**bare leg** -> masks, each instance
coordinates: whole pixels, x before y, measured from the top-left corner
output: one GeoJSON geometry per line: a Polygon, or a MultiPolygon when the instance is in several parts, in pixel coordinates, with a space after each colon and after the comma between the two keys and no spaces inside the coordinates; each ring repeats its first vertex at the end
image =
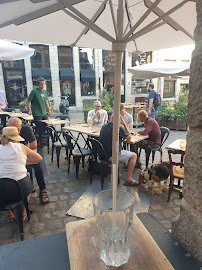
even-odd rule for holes
{"type": "MultiPolygon", "coordinates": [[[[127,173],[126,177],[125,182],[129,182],[134,181],[131,176],[136,163],[137,157],[137,156],[134,152],[130,158],[129,157],[128,164],[127,173]]],[[[139,183],[136,181],[135,181],[135,182],[139,183]]]]}
{"type": "MultiPolygon", "coordinates": [[[[26,218],[27,214],[26,209],[24,204],[23,202],[21,206],[22,208],[22,212],[23,222],[26,218]]],[[[28,203],[31,197],[31,194],[30,193],[27,197],[27,198],[28,203]]]]}

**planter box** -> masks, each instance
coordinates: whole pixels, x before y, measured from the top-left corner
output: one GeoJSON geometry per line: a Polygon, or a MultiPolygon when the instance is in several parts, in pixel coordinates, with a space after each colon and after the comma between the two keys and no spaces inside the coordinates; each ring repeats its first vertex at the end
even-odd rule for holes
{"type": "Polygon", "coordinates": [[[178,116],[175,118],[171,118],[168,116],[162,116],[164,117],[160,120],[157,116],[157,119],[156,119],[159,124],[159,126],[164,126],[172,130],[179,130],[186,131],[187,129],[186,118],[178,116]]]}

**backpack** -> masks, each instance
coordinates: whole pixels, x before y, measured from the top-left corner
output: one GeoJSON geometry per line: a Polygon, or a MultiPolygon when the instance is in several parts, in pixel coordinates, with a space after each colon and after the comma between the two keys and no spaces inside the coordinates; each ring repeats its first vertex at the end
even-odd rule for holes
{"type": "Polygon", "coordinates": [[[160,106],[162,101],[161,102],[161,97],[160,93],[159,93],[155,91],[154,90],[155,94],[155,95],[153,103],[154,107],[159,107],[160,106]]]}

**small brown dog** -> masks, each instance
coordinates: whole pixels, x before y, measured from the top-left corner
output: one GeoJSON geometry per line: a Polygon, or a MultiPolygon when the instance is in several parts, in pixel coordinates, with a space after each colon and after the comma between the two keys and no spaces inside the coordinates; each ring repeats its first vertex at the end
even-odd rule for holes
{"type": "Polygon", "coordinates": [[[160,164],[158,164],[154,166],[150,169],[146,169],[142,171],[141,172],[139,176],[139,184],[144,184],[151,180],[151,184],[150,187],[153,191],[154,193],[158,194],[162,194],[162,190],[161,181],[163,181],[167,179],[169,177],[170,173],[170,164],[167,162],[163,162],[160,164]],[[158,187],[157,190],[153,190],[153,186],[155,182],[156,183],[158,187]]]}

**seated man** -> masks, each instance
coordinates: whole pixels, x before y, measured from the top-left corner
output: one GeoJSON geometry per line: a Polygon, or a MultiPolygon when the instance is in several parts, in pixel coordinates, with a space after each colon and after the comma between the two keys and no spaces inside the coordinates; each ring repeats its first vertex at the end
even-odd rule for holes
{"type": "Polygon", "coordinates": [[[101,105],[100,101],[96,100],[94,103],[94,109],[90,111],[89,110],[87,122],[91,120],[92,121],[92,125],[100,126],[101,127],[105,124],[106,124],[108,119],[108,115],[106,111],[101,109],[101,105]]]}
{"type": "MultiPolygon", "coordinates": [[[[20,119],[18,118],[10,118],[8,122],[8,126],[13,126],[17,127],[18,130],[21,137],[25,140],[25,144],[31,149],[37,152],[37,142],[34,134],[31,127],[29,126],[23,125],[22,127],[22,123],[20,119]]],[[[41,203],[41,204],[45,204],[49,202],[48,194],[47,194],[45,181],[44,178],[44,174],[41,162],[39,162],[39,163],[31,165],[27,165],[34,169],[37,182],[40,190],[39,195],[41,203]]]]}
{"type": "Polygon", "coordinates": [[[145,110],[141,110],[140,112],[139,110],[138,117],[139,121],[143,122],[145,123],[145,127],[144,131],[139,131],[138,133],[141,135],[149,135],[149,138],[139,143],[139,147],[142,148],[146,149],[147,148],[157,148],[160,146],[161,142],[161,135],[160,128],[156,120],[148,116],[147,112],[145,110]]]}
{"type": "MultiPolygon", "coordinates": [[[[126,186],[137,186],[138,182],[132,179],[132,173],[136,162],[137,156],[134,152],[132,152],[125,150],[121,150],[122,148],[122,140],[124,140],[124,142],[130,142],[131,138],[131,136],[126,124],[121,116],[120,117],[120,125],[121,123],[119,130],[119,154],[118,158],[119,162],[125,163],[128,164],[127,169],[127,173],[126,178],[124,184],[126,186]]],[[[103,126],[100,132],[100,135],[99,140],[102,144],[106,152],[108,158],[112,158],[112,146],[113,126],[113,116],[112,114],[110,121],[111,119],[111,122],[103,126]]]]}
{"type": "Polygon", "coordinates": [[[124,121],[129,128],[129,126],[133,127],[133,119],[131,115],[125,111],[125,109],[124,104],[121,104],[120,107],[120,114],[122,117],[124,121]]]}

